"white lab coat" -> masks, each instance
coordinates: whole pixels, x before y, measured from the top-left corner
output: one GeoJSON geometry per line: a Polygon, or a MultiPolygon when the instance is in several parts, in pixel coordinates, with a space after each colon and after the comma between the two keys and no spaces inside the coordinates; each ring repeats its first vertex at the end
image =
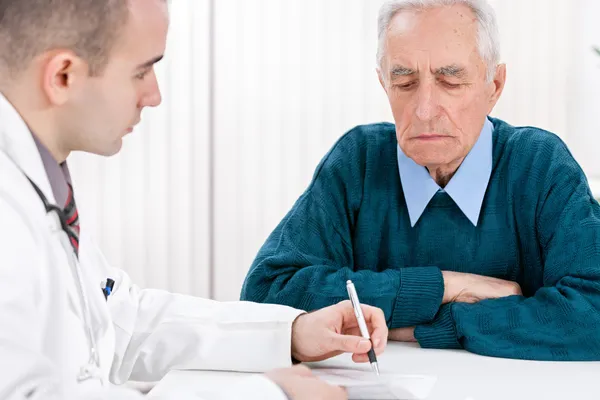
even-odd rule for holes
{"type": "MultiPolygon", "coordinates": [[[[76,278],[68,260],[69,256],[60,242],[58,219],[48,217],[43,204],[26,175],[40,188],[51,203],[55,204],[52,190],[36,146],[26,125],[11,104],[0,94],[0,399],[139,399],[141,394],[115,385],[129,380],[158,381],[171,369],[200,369],[262,372],[269,369],[290,366],[291,324],[301,311],[282,306],[238,302],[224,303],[154,290],[142,290],[133,284],[125,273],[109,266],[82,226],[79,257],[85,289],[90,303],[92,325],[99,352],[101,374],[105,382],[95,379],[79,383],[76,378],[79,370],[89,359],[90,347],[82,312],[82,303],[76,278]],[[100,285],[108,277],[115,280],[114,292],[106,302],[100,285]]],[[[213,397],[220,399],[286,399],[284,393],[273,383],[261,376],[253,376],[237,387],[227,388],[213,397]]]]}

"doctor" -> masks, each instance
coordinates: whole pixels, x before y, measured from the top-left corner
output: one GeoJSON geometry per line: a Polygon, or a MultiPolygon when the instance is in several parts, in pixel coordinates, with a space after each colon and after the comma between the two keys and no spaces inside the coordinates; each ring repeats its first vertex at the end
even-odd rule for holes
{"type": "MultiPolygon", "coordinates": [[[[70,151],[84,151],[108,156],[120,151],[122,138],[139,121],[142,108],[157,106],[161,100],[153,66],[163,55],[168,25],[168,12],[165,0],[0,0],[0,399],[138,399],[142,395],[114,385],[132,380],[159,381],[171,368],[253,371],[260,372],[291,366],[292,357],[300,361],[317,361],[348,351],[356,362],[366,362],[371,343],[360,338],[349,301],[309,314],[288,307],[247,303],[222,303],[136,287],[125,273],[110,267],[80,224],[66,161],[70,151]]],[[[221,399],[259,398],[264,399],[344,399],[344,392],[312,377],[308,368],[293,367],[250,378],[238,387],[228,388],[217,396],[221,399]]],[[[363,306],[377,354],[384,350],[388,333],[382,311],[363,306]]]]}

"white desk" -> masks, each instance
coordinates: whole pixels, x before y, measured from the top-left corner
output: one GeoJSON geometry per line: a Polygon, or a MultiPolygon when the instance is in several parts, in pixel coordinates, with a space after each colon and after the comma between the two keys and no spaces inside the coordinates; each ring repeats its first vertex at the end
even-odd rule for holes
{"type": "MultiPolygon", "coordinates": [[[[416,344],[390,343],[385,353],[379,357],[380,370],[404,374],[437,375],[437,381],[428,399],[433,400],[507,400],[511,399],[535,400],[539,399],[548,400],[600,400],[600,362],[589,363],[571,362],[537,362],[501,359],[478,356],[464,351],[432,350],[420,349],[416,344]]],[[[154,389],[151,394],[167,394],[171,388],[181,389],[187,387],[198,391],[207,392],[218,391],[219,387],[232,384],[247,375],[238,373],[206,371],[172,371],[154,389]]],[[[349,356],[343,355],[314,365],[321,367],[347,367],[369,369],[368,365],[358,365],[353,363],[349,356]]]]}

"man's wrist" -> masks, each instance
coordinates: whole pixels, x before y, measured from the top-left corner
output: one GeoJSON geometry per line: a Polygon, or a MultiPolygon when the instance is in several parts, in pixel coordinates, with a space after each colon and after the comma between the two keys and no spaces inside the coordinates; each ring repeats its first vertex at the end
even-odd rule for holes
{"type": "Polygon", "coordinates": [[[299,321],[303,315],[307,315],[304,312],[296,317],[292,323],[291,328],[291,356],[292,362],[293,364],[297,364],[301,362],[298,358],[297,349],[296,343],[298,338],[297,339],[298,323],[299,321]]]}
{"type": "Polygon", "coordinates": [[[444,292],[442,300],[442,304],[446,304],[452,302],[455,297],[456,299],[456,294],[454,293],[455,279],[457,274],[452,271],[442,271],[442,277],[444,285],[444,292]]]}

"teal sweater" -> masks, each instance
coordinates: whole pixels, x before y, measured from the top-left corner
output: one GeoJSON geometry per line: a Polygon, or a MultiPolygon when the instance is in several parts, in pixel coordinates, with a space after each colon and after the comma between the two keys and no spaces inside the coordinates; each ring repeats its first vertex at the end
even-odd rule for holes
{"type": "Polygon", "coordinates": [[[283,304],[310,311],[328,306],[348,298],[345,285],[346,279],[352,279],[362,302],[379,307],[384,311],[390,328],[416,326],[415,337],[423,348],[462,348],[484,355],[513,358],[545,360],[600,360],[600,206],[593,198],[583,172],[561,140],[553,134],[532,127],[515,127],[496,119],[491,119],[494,125],[492,173],[477,226],[470,222],[447,194],[438,191],[416,225],[411,227],[397,165],[397,146],[394,124],[377,124],[357,127],[343,136],[320,163],[308,188],[268,239],[257,256],[244,283],[241,298],[252,301],[283,304]],[[524,295],[485,300],[474,304],[458,303],[441,304],[444,288],[441,270],[479,274],[519,282],[524,295]]]}

